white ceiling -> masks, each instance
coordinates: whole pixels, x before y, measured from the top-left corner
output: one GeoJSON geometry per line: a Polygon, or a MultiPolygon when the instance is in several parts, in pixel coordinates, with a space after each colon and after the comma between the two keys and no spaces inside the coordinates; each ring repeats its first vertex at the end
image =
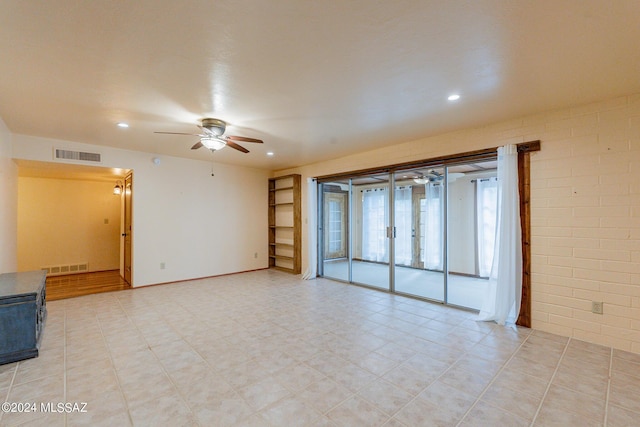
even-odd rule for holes
{"type": "Polygon", "coordinates": [[[181,0],[91,1],[81,0],[1,0],[0,5],[0,116],[12,132],[235,164],[275,169],[305,164],[453,130],[640,91],[640,0],[507,0],[501,1],[411,0],[272,0],[181,0]],[[198,137],[159,135],[153,131],[198,132],[196,125],[205,117],[221,118],[231,124],[226,133],[264,139],[264,145],[243,143],[252,153],[246,154],[227,148],[212,155],[204,149],[190,151],[198,137]],[[458,102],[446,101],[452,92],[462,95],[458,102]],[[115,126],[120,120],[131,124],[127,130],[115,126]]]}

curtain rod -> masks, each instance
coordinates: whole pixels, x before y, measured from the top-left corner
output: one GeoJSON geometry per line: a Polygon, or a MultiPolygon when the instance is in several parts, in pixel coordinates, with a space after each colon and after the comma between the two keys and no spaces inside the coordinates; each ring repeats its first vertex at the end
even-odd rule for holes
{"type": "Polygon", "coordinates": [[[480,181],[480,182],[484,181],[497,180],[497,177],[488,177],[490,178],[486,178],[474,179],[470,180],[470,182],[476,182],[480,181]]]}

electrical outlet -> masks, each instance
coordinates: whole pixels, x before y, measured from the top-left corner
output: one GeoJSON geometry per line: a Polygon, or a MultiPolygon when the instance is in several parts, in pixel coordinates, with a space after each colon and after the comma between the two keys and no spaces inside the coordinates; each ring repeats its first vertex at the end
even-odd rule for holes
{"type": "Polygon", "coordinates": [[[592,313],[599,314],[603,314],[603,302],[599,302],[593,301],[592,304],[592,313]]]}
{"type": "Polygon", "coordinates": [[[258,258],[258,254],[256,251],[254,254],[254,258],[258,259],[256,258],[258,258]]]}
{"type": "Polygon", "coordinates": [[[160,269],[162,269],[162,270],[166,268],[166,264],[165,262],[161,262],[160,265],[160,269]]]}

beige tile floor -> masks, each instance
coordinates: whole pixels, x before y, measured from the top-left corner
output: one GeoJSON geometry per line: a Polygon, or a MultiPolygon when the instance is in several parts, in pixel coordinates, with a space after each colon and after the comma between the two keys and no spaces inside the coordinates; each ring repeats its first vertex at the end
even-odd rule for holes
{"type": "Polygon", "coordinates": [[[278,271],[260,271],[229,276],[102,294],[51,302],[40,358],[0,366],[0,397],[10,402],[87,402],[86,413],[0,413],[0,425],[67,426],[171,426],[190,425],[213,426],[527,426],[640,426],[640,356],[527,329],[511,329],[474,321],[471,313],[324,279],[305,281],[278,271]]]}

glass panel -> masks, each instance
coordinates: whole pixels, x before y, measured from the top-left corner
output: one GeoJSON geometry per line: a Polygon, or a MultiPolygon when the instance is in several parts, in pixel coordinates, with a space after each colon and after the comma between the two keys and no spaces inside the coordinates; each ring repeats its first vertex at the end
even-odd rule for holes
{"type": "Polygon", "coordinates": [[[445,224],[444,168],[429,168],[398,172],[395,177],[396,183],[394,214],[396,230],[395,249],[395,291],[444,302],[444,228],[445,224]]]}
{"type": "Polygon", "coordinates": [[[448,274],[447,287],[448,303],[480,310],[493,260],[493,246],[495,235],[497,198],[497,174],[494,161],[450,167],[448,173],[448,274]]]}
{"type": "Polygon", "coordinates": [[[389,262],[387,230],[389,223],[389,187],[387,174],[356,179],[352,179],[353,203],[353,236],[354,242],[352,268],[352,281],[358,283],[389,290],[389,262]]]}
{"type": "Polygon", "coordinates": [[[348,193],[348,183],[340,182],[322,184],[322,196],[323,201],[322,208],[322,250],[323,276],[346,281],[349,281],[348,258],[348,238],[349,240],[348,213],[349,200],[348,193]]]}

